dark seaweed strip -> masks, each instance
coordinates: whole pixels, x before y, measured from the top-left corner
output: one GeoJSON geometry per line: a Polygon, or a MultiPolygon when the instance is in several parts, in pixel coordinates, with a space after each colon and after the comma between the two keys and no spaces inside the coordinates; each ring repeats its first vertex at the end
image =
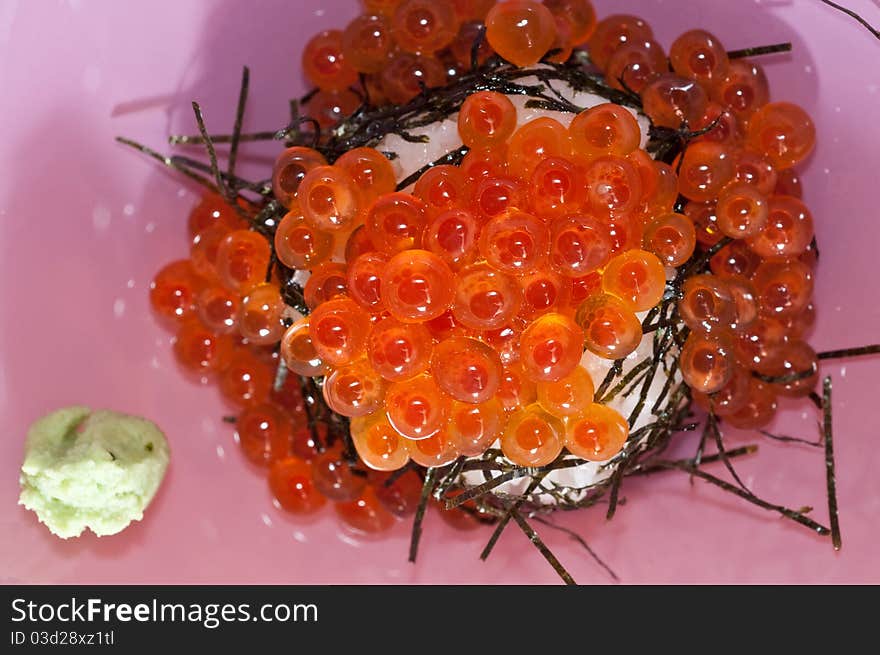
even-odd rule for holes
{"type": "Polygon", "coordinates": [[[484,495],[499,486],[514,479],[527,476],[533,473],[535,470],[527,469],[513,469],[504,472],[484,483],[470,488],[455,497],[445,499],[445,509],[449,510],[455,508],[464,503],[477,497],[484,495]]]}
{"type": "MultiPolygon", "coordinates": [[[[630,472],[634,475],[648,475],[659,472],[670,470],[671,467],[654,464],[650,459],[630,472]]],[[[757,445],[747,445],[727,451],[726,455],[728,459],[732,459],[743,456],[756,453],[759,449],[757,445]]],[[[704,465],[720,461],[721,457],[718,453],[702,457],[702,464],[704,465]]],[[[680,466],[692,466],[692,459],[675,460],[673,463],[680,466]]]]}
{"type": "Polygon", "coordinates": [[[728,58],[732,59],[750,57],[784,52],[788,52],[792,50],[792,45],[789,41],[783,43],[773,44],[765,46],[753,47],[729,51],[727,52],[728,58]]]}
{"type": "Polygon", "coordinates": [[[565,584],[575,586],[576,582],[546,545],[542,541],[537,533],[517,509],[512,509],[511,512],[513,518],[529,539],[565,583],[565,584]]]}
{"type": "Polygon", "coordinates": [[[423,166],[416,171],[409,175],[397,184],[396,190],[400,191],[404,189],[417,181],[425,171],[438,165],[459,164],[469,150],[468,146],[462,146],[423,166]]]}
{"type": "MultiPolygon", "coordinates": [[[[249,142],[275,140],[278,130],[247,133],[240,133],[237,140],[242,143],[249,142]]],[[[168,137],[169,145],[203,145],[204,141],[200,135],[172,135],[168,137]]],[[[232,143],[235,137],[234,134],[214,134],[209,136],[215,145],[220,144],[232,143]]]]}
{"type": "Polygon", "coordinates": [[[214,192],[218,192],[217,187],[208,179],[194,172],[174,161],[173,158],[166,156],[144,145],[132,140],[122,137],[116,137],[116,141],[124,145],[131,147],[152,158],[158,161],[167,167],[180,173],[192,180],[214,192]]]}
{"type": "Polygon", "coordinates": [[[233,129],[228,158],[227,172],[230,177],[234,177],[239,146],[241,138],[241,129],[249,91],[249,81],[250,73],[249,69],[246,65],[243,70],[233,129]]]}
{"type": "Polygon", "coordinates": [[[220,169],[215,149],[213,143],[208,134],[201,109],[199,103],[193,101],[192,106],[197,124],[205,146],[209,159],[211,170],[214,176],[216,185],[222,195],[230,205],[236,205],[235,200],[229,189],[224,182],[222,171],[220,169]]]}
{"type": "Polygon", "coordinates": [[[784,517],[806,526],[820,535],[830,535],[830,529],[807,517],[803,513],[783,506],[770,503],[742,489],[691,465],[677,461],[661,462],[655,462],[656,467],[681,470],[706,481],[724,490],[734,494],[761,508],[778,513],[784,517]]]}
{"type": "Polygon", "coordinates": [[[543,474],[539,474],[534,477],[522,496],[511,504],[506,510],[499,520],[493,533],[480,555],[480,559],[485,561],[490,554],[512,516],[525,501],[528,496],[537,488],[543,478],[543,474]]]}
{"type": "Polygon", "coordinates": [[[606,404],[611,400],[619,393],[640,373],[650,366],[651,362],[651,358],[646,358],[637,364],[620,380],[616,386],[600,398],[598,394],[595,397],[600,399],[595,402],[606,404]]]}
{"type": "Polygon", "coordinates": [[[622,483],[624,471],[624,466],[619,466],[615,471],[611,478],[611,483],[609,497],[609,506],[606,515],[606,519],[609,520],[615,515],[618,504],[619,492],[622,483]]]}
{"type": "Polygon", "coordinates": [[[764,430],[758,430],[762,435],[775,441],[794,443],[799,443],[814,447],[823,447],[823,441],[811,441],[801,438],[774,434],[764,430]]]}
{"type": "Polygon", "coordinates": [[[817,354],[818,359],[822,360],[829,359],[847,358],[852,357],[880,354],[880,344],[873,344],[860,347],[841,349],[821,352],[817,354]]]}
{"type": "Polygon", "coordinates": [[[433,468],[429,468],[424,479],[423,485],[419,502],[412,525],[411,539],[408,560],[414,563],[416,560],[420,538],[422,533],[422,525],[429,500],[435,484],[436,470],[433,468]]]}
{"type": "Polygon", "coordinates": [[[835,550],[840,551],[842,544],[842,540],[840,531],[836,491],[835,462],[833,449],[832,426],[832,378],[828,376],[823,379],[823,435],[825,447],[825,460],[827,495],[832,543],[835,550]]]}
{"type": "Polygon", "coordinates": [[[713,436],[718,455],[728,471],[740,487],[749,493],[752,493],[741,479],[729,459],[723,443],[723,437],[718,425],[717,418],[713,410],[708,415],[706,420],[711,426],[710,430],[713,436]]]}
{"type": "Polygon", "coordinates": [[[869,31],[875,38],[880,39],[880,31],[867,22],[864,18],[854,11],[829,0],[821,0],[819,1],[853,18],[869,31]]]}
{"type": "Polygon", "coordinates": [[[576,532],[565,527],[554,523],[548,519],[537,515],[530,517],[532,521],[535,521],[566,534],[584,548],[597,564],[603,568],[615,582],[620,582],[619,578],[616,574],[595,552],[589,545],[583,537],[576,532]]]}

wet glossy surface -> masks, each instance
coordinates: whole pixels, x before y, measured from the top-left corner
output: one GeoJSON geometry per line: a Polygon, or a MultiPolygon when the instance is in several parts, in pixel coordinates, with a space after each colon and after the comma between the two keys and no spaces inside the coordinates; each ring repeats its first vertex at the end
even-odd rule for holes
{"type": "MultiPolygon", "coordinates": [[[[0,83],[6,91],[0,110],[0,407],[4,435],[0,443],[0,582],[20,582],[557,583],[557,577],[514,525],[485,564],[477,559],[489,531],[457,532],[429,512],[417,566],[407,564],[408,521],[381,539],[352,537],[327,505],[313,518],[292,517],[274,506],[262,472],[246,462],[221,416],[232,412],[214,390],[190,382],[175,363],[169,337],[148,311],[147,283],[163,263],[186,254],[186,212],[196,201],[195,188],[112,141],[120,133],[162,149],[167,132],[195,132],[189,101],[201,101],[210,130],[226,131],[232,122],[241,64],[251,65],[251,104],[245,129],[275,129],[287,120],[287,99],[303,90],[298,64],[303,40],[320,29],[340,27],[356,10],[355,1],[316,3],[292,16],[285,0],[266,0],[258,11],[240,0],[187,2],[7,0],[0,5],[0,83]],[[168,435],[173,455],[168,477],[144,520],[115,537],[59,541],[16,504],[23,436],[30,422],[54,408],[76,402],[141,414],[158,422],[168,435]]],[[[792,40],[794,54],[762,58],[775,98],[799,102],[815,119],[819,144],[802,169],[806,200],[815,216],[822,257],[815,283],[818,314],[812,344],[819,350],[876,342],[880,333],[880,297],[861,281],[876,269],[875,183],[867,172],[880,168],[880,151],[865,147],[867,109],[880,99],[876,41],[848,18],[814,2],[729,3],[723,0],[596,0],[597,14],[633,12],[646,17],[664,48],[683,30],[698,26],[711,31],[730,49],[792,40]]],[[[625,582],[880,582],[876,549],[880,503],[875,396],[880,360],[824,363],[821,373],[834,375],[836,451],[844,549],[836,555],[827,540],[676,473],[628,482],[622,490],[628,501],[608,524],[602,512],[573,513],[560,520],[583,534],[625,582]]],[[[819,451],[761,441],[762,453],[738,464],[743,480],[760,496],[793,506],[813,505],[817,519],[826,522],[824,472],[819,451]]],[[[543,537],[580,583],[608,582],[607,576],[566,536],[542,529],[543,537]]],[[[776,432],[815,437],[815,412],[806,404],[784,411],[772,426],[776,432]]],[[[249,148],[241,165],[258,175],[270,169],[278,148],[249,148]]],[[[848,5],[877,25],[880,13],[873,0],[848,0],[848,5]]],[[[731,446],[756,440],[730,432],[731,446]]]]}

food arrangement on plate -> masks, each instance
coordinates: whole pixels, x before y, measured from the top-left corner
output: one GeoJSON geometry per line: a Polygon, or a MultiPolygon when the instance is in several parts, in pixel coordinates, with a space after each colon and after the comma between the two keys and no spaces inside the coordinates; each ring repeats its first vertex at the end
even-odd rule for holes
{"type": "MultiPolygon", "coordinates": [[[[228,418],[243,456],[263,469],[279,507],[297,516],[333,508],[344,525],[362,533],[384,533],[401,518],[413,521],[410,559],[415,559],[428,505],[456,527],[495,526],[483,558],[511,522],[524,531],[565,581],[572,579],[532,526],[557,512],[601,505],[613,517],[626,477],[668,470],[681,470],[841,543],[834,488],[830,377],[820,381],[820,359],[876,353],[874,346],[817,354],[808,341],[815,318],[813,287],[819,253],[798,172],[818,137],[809,115],[797,105],[773,97],[758,59],[788,49],[788,43],[728,51],[717,36],[698,28],[685,31],[664,50],[645,19],[628,15],[597,16],[589,0],[503,1],[365,0],[362,14],[340,29],[317,33],[303,48],[302,71],[314,89],[292,106],[291,124],[275,132],[242,133],[249,74],[245,69],[235,130],[211,136],[194,102],[199,135],[172,137],[172,143],[205,145],[206,161],[167,156],[127,139],[121,139],[207,188],[186,221],[191,257],[163,265],[150,287],[154,315],[175,334],[174,353],[181,366],[197,380],[214,385],[239,412],[228,418]],[[754,446],[726,448],[723,429],[762,431],[781,404],[815,405],[823,422],[830,523],[754,495],[736,473],[736,458],[754,453],[754,446]],[[276,165],[259,181],[236,175],[237,151],[249,140],[277,140],[276,165]],[[671,459],[665,451],[683,440],[694,443],[691,458],[671,459]],[[218,161],[217,143],[229,144],[229,158],[218,161]]],[[[153,474],[141,511],[159,484],[153,474]]]]}

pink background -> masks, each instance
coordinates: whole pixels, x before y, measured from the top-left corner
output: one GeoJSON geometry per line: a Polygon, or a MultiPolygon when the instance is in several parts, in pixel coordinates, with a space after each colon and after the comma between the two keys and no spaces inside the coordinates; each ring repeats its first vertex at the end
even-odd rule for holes
{"type": "MultiPolygon", "coordinates": [[[[125,135],[161,148],[168,132],[194,132],[189,100],[202,102],[210,130],[226,131],[231,123],[242,63],[252,67],[252,102],[245,128],[273,129],[285,123],[287,99],[303,91],[298,62],[303,41],[320,28],[342,26],[356,11],[355,1],[219,0],[210,1],[4,0],[0,5],[0,414],[0,582],[185,583],[556,583],[556,576],[516,527],[509,528],[488,563],[477,560],[489,531],[458,533],[430,514],[418,565],[406,563],[409,523],[400,524],[386,540],[366,541],[345,534],[330,511],[308,524],[274,509],[263,478],[243,461],[221,416],[227,411],[215,391],[186,382],[174,365],[167,335],[153,321],[146,302],[147,283],[161,264],[186,253],[184,219],[195,198],[191,186],[113,141],[114,135],[125,135]],[[76,402],[149,416],[166,430],[174,452],[169,476],[144,520],[114,538],[59,541],[16,503],[23,437],[29,423],[49,410],[76,402]]],[[[805,172],[806,196],[817,218],[822,257],[817,286],[819,318],[813,341],[818,350],[880,341],[880,299],[876,285],[878,229],[876,177],[880,162],[876,109],[880,100],[879,44],[852,21],[813,0],[701,0],[595,0],[601,16],[615,8],[637,12],[651,21],[664,47],[683,29],[702,26],[716,33],[729,49],[792,40],[794,54],[763,58],[776,98],[798,101],[815,117],[821,141],[805,172]]],[[[568,515],[563,523],[579,530],[625,582],[880,582],[880,491],[877,400],[880,361],[876,359],[826,364],[835,381],[835,427],[844,550],[835,555],[828,540],[673,472],[624,485],[627,503],[609,525],[600,510],[568,515]]],[[[763,442],[760,454],[738,464],[745,481],[761,496],[793,506],[813,505],[818,519],[827,522],[821,452],[804,447],[763,442]]],[[[609,579],[572,541],[545,528],[540,532],[580,583],[605,583],[609,579]]],[[[815,411],[800,404],[779,417],[776,431],[813,437],[817,434],[815,411]]],[[[880,7],[875,0],[845,0],[875,24],[880,24],[880,7]]],[[[743,443],[749,438],[730,434],[730,443],[743,443]]],[[[265,170],[267,158],[250,160],[265,170]]]]}

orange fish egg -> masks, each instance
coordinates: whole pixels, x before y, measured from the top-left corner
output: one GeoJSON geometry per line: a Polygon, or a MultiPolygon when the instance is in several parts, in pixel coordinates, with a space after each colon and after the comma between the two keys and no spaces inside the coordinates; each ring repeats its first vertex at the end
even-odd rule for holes
{"type": "Polygon", "coordinates": [[[361,202],[355,182],[342,168],[334,166],[318,166],[308,172],[302,180],[298,189],[297,196],[300,208],[306,221],[316,229],[328,231],[350,230],[354,227],[361,208],[361,202]]]}
{"type": "Polygon", "coordinates": [[[522,289],[523,303],[520,309],[519,315],[524,318],[533,318],[539,315],[567,305],[570,297],[571,284],[570,280],[550,271],[537,270],[517,279],[522,289]]]}
{"type": "Polygon", "coordinates": [[[370,323],[370,315],[350,298],[338,298],[321,303],[309,316],[309,334],[313,347],[321,359],[332,366],[340,366],[354,361],[364,354],[370,323]]]}
{"type": "Polygon", "coordinates": [[[532,209],[536,215],[545,220],[579,211],[583,207],[586,197],[582,170],[570,160],[560,157],[547,157],[535,168],[528,187],[532,209]]]}
{"type": "Polygon", "coordinates": [[[342,37],[342,52],[346,63],[360,73],[376,73],[381,71],[386,64],[394,46],[394,39],[391,28],[391,24],[387,17],[380,14],[366,14],[357,17],[350,22],[344,31],[342,37]]]}
{"type": "Polygon", "coordinates": [[[765,155],[773,166],[780,170],[789,168],[804,160],[812,150],[816,142],[815,127],[809,115],[797,105],[785,102],[776,102],[765,105],[749,119],[747,141],[749,148],[765,155]]]}
{"type": "Polygon", "coordinates": [[[519,466],[535,467],[548,465],[556,459],[562,451],[564,428],[562,421],[543,410],[540,406],[534,404],[514,412],[509,419],[501,439],[501,447],[504,454],[510,461],[519,466]]]}
{"type": "Polygon", "coordinates": [[[425,249],[439,256],[454,270],[472,262],[477,257],[477,237],[479,230],[479,226],[473,214],[465,209],[456,208],[437,214],[429,224],[424,231],[422,242],[425,249]]]}
{"type": "Polygon", "coordinates": [[[768,203],[768,214],[765,224],[756,234],[747,238],[746,242],[755,253],[763,258],[796,256],[806,252],[814,235],[814,224],[811,212],[801,200],[788,196],[770,196],[768,203]]]}
{"type": "Polygon", "coordinates": [[[681,162],[679,176],[679,192],[690,200],[701,201],[709,201],[717,198],[722,188],[734,177],[734,165],[730,150],[725,145],[709,142],[698,142],[690,145],[685,151],[681,162]]]}
{"type": "Polygon", "coordinates": [[[623,416],[612,408],[596,403],[591,403],[579,413],[567,419],[564,438],[564,444],[569,452],[588,461],[606,461],[621,451],[629,435],[629,427],[623,416]]]}
{"type": "Polygon", "coordinates": [[[407,250],[397,254],[388,262],[381,284],[381,294],[388,311],[399,320],[406,322],[419,322],[436,318],[452,305],[455,292],[453,273],[442,259],[433,253],[422,250],[407,250]]]}
{"type": "Polygon", "coordinates": [[[235,438],[246,458],[256,465],[266,466],[290,456],[290,443],[293,426],[291,417],[287,411],[273,403],[262,403],[246,406],[238,416],[235,425],[235,438]]]}
{"type": "Polygon", "coordinates": [[[775,193],[778,177],[778,173],[771,163],[760,154],[744,149],[740,149],[735,152],[733,158],[736,181],[748,183],[754,186],[765,196],[769,196],[775,193]]]}
{"type": "Polygon", "coordinates": [[[250,291],[242,303],[239,320],[239,330],[242,336],[255,345],[271,345],[279,342],[284,333],[285,329],[282,321],[286,306],[280,295],[278,288],[270,284],[260,284],[250,291]]]}
{"type": "Polygon", "coordinates": [[[385,379],[393,381],[408,379],[426,370],[430,362],[434,345],[430,334],[424,324],[410,323],[402,323],[393,318],[388,317],[374,324],[367,342],[367,356],[372,367],[385,379]]]}
{"type": "Polygon", "coordinates": [[[373,200],[384,194],[392,193],[396,186],[395,174],[391,163],[385,155],[372,148],[360,147],[348,151],[343,154],[334,162],[334,166],[342,169],[353,179],[365,200],[373,200]]]}
{"type": "Polygon", "coordinates": [[[441,430],[424,439],[412,440],[406,440],[407,449],[413,462],[425,467],[439,467],[453,462],[459,455],[459,451],[454,441],[445,430],[441,430]]]}
{"type": "Polygon", "coordinates": [[[693,330],[706,332],[726,329],[734,319],[735,313],[735,306],[729,289],[725,281],[713,275],[702,274],[688,277],[682,286],[681,295],[678,305],[680,315],[685,324],[693,330]]]}
{"type": "Polygon", "coordinates": [[[619,359],[625,357],[637,348],[642,338],[642,326],[633,310],[617,297],[606,293],[596,293],[587,298],[576,311],[575,320],[583,330],[585,347],[596,355],[608,359],[619,359]]]}
{"type": "Polygon", "coordinates": [[[426,211],[429,216],[452,209],[463,204],[465,199],[464,181],[459,168],[451,165],[436,165],[424,172],[414,186],[413,194],[424,202],[426,211]]]}
{"type": "Polygon", "coordinates": [[[272,183],[273,195],[283,206],[289,209],[296,203],[296,194],[303,179],[307,173],[315,167],[327,165],[327,161],[321,153],[314,149],[300,146],[293,146],[283,151],[276,160],[273,169],[272,183]]]}
{"type": "Polygon", "coordinates": [[[546,256],[548,244],[548,230],[546,225],[536,217],[523,211],[513,210],[497,216],[484,225],[480,233],[479,250],[490,266],[505,273],[520,275],[533,271],[546,256]]]}
{"type": "Polygon", "coordinates": [[[454,39],[459,27],[459,20],[450,0],[403,0],[397,7],[392,16],[392,25],[395,42],[403,50],[415,53],[430,54],[446,46],[454,39]]]}
{"type": "Polygon", "coordinates": [[[520,339],[520,361],[525,369],[535,380],[556,381],[570,374],[578,364],[584,351],[584,334],[580,326],[567,316],[557,313],[547,313],[534,320],[524,331],[520,339]]]}
{"type": "Polygon", "coordinates": [[[733,373],[732,345],[726,336],[701,334],[693,331],[687,338],[681,352],[679,362],[682,376],[687,384],[696,391],[706,394],[712,393],[722,388],[730,379],[733,373]]]}
{"type": "Polygon", "coordinates": [[[315,486],[312,479],[311,468],[307,462],[295,457],[289,457],[277,461],[271,466],[268,476],[268,484],[273,496],[283,509],[294,514],[311,514],[319,510],[325,504],[326,499],[315,486]]]}
{"type": "Polygon", "coordinates": [[[347,270],[345,265],[337,262],[325,262],[313,270],[303,290],[304,301],[309,309],[313,310],[321,304],[338,296],[344,296],[348,295],[347,280],[347,270]]]}
{"type": "Polygon", "coordinates": [[[204,286],[205,282],[196,272],[190,260],[178,260],[168,264],[161,269],[150,284],[150,303],[154,312],[163,318],[178,322],[191,315],[195,312],[197,295],[204,286]]]}
{"type": "Polygon", "coordinates": [[[698,125],[706,111],[708,100],[706,92],[698,82],[670,73],[663,73],[646,84],[642,89],[640,94],[645,114],[649,116],[654,125],[674,129],[678,129],[684,126],[688,128],[698,125]]]}
{"type": "Polygon", "coordinates": [[[586,409],[588,405],[592,403],[595,389],[592,379],[587,371],[582,366],[577,366],[572,372],[556,381],[538,381],[537,386],[537,395],[538,403],[547,411],[556,416],[566,416],[577,414],[586,409]]]}
{"type": "Polygon", "coordinates": [[[621,46],[616,49],[608,62],[605,74],[606,81],[611,87],[622,91],[626,88],[635,93],[640,93],[647,84],[659,75],[668,71],[668,63],[666,55],[661,46],[651,39],[645,39],[631,42],[621,46]]]}
{"type": "Polygon", "coordinates": [[[346,62],[343,52],[343,33],[339,30],[327,30],[317,34],[308,41],[302,53],[302,69],[309,81],[321,89],[331,91],[340,91],[354,85],[357,81],[357,71],[346,62]]]}
{"type": "Polygon", "coordinates": [[[781,318],[787,318],[798,314],[805,309],[812,296],[813,286],[813,273],[807,265],[795,259],[786,260],[770,260],[762,262],[753,274],[752,279],[761,314],[781,318]]]}
{"type": "Polygon", "coordinates": [[[507,420],[502,402],[496,397],[477,404],[455,401],[451,405],[449,420],[446,430],[461,455],[472,457],[482,455],[501,435],[507,420]]]}
{"type": "Polygon", "coordinates": [[[599,216],[618,217],[628,217],[638,209],[641,199],[641,177],[638,171],[627,159],[612,155],[597,157],[585,169],[584,177],[590,206],[599,216]]]}
{"type": "Polygon", "coordinates": [[[612,242],[606,226],[589,216],[577,215],[555,219],[550,226],[550,264],[558,272],[569,277],[580,277],[605,265],[611,257],[612,242]]]}
{"type": "Polygon", "coordinates": [[[664,294],[666,279],[664,266],[655,254],[641,250],[628,250],[613,258],[606,267],[602,275],[602,283],[604,291],[620,298],[635,311],[646,311],[659,303],[664,294]]]}
{"type": "Polygon", "coordinates": [[[213,332],[203,325],[197,317],[191,317],[181,323],[174,340],[173,350],[178,363],[185,369],[202,377],[205,382],[209,376],[214,376],[226,366],[233,353],[233,340],[229,335],[220,335],[213,332]]]}
{"type": "Polygon", "coordinates": [[[396,52],[380,74],[381,88],[390,102],[398,104],[406,103],[421,93],[423,88],[433,88],[444,85],[447,80],[447,74],[443,65],[434,57],[417,55],[406,52],[396,52]]]}
{"type": "Polygon", "coordinates": [[[493,329],[501,327],[518,314],[522,301],[522,292],[515,279],[484,264],[477,264],[465,267],[459,271],[455,283],[455,293],[453,311],[454,318],[464,325],[476,329],[493,329]]]}
{"type": "Polygon", "coordinates": [[[523,180],[529,180],[538,164],[548,157],[568,157],[571,153],[571,144],[567,129],[554,119],[547,117],[540,117],[532,120],[519,127],[508,140],[507,156],[508,168],[511,174],[523,180]]]}
{"type": "Polygon", "coordinates": [[[494,396],[499,386],[502,366],[498,353],[494,349],[475,339],[464,337],[451,337],[440,342],[434,347],[431,362],[431,372],[442,391],[458,401],[476,404],[486,402],[494,396]]]}
{"type": "Polygon", "coordinates": [[[421,439],[433,435],[444,427],[449,415],[451,399],[443,393],[432,375],[422,374],[407,380],[395,382],[390,385],[386,393],[385,408],[387,417],[391,426],[405,437],[412,439],[421,439]]]}
{"type": "Polygon", "coordinates": [[[464,144],[471,148],[490,146],[504,142],[513,134],[517,124],[517,114],[515,106],[505,95],[492,91],[478,91],[468,96],[462,105],[458,115],[458,128],[459,134],[464,144]]]}
{"type": "Polygon", "coordinates": [[[422,200],[412,195],[401,192],[393,192],[379,197],[368,209],[365,222],[366,230],[372,242],[377,249],[390,255],[406,250],[419,247],[427,221],[426,206],[422,200]]]}
{"type": "Polygon", "coordinates": [[[282,338],[280,349],[281,356],[285,362],[289,370],[304,377],[315,377],[326,374],[328,368],[314,347],[309,328],[309,317],[304,317],[293,323],[286,331],[282,338]]]}
{"type": "Polygon", "coordinates": [[[486,37],[493,50],[503,58],[520,67],[530,66],[538,62],[552,46],[556,35],[556,24],[552,13],[547,7],[540,3],[527,0],[508,0],[496,4],[488,12],[485,19],[486,29],[486,37]]]}
{"type": "Polygon", "coordinates": [[[271,258],[271,251],[270,246],[266,238],[255,232],[248,230],[239,230],[229,233],[225,238],[218,249],[216,265],[218,275],[222,283],[230,289],[245,294],[257,285],[265,281],[271,258]]]}
{"type": "Polygon", "coordinates": [[[334,243],[333,237],[327,232],[308,224],[302,216],[297,213],[291,212],[284,216],[276,229],[274,238],[275,252],[279,260],[287,267],[297,269],[310,269],[329,259],[332,254],[334,243]]]}
{"type": "Polygon", "coordinates": [[[573,150],[576,154],[587,159],[591,159],[604,155],[625,156],[638,148],[641,137],[639,125],[631,112],[622,106],[609,102],[596,105],[578,114],[572,121],[568,128],[573,150]]]}
{"type": "Polygon", "coordinates": [[[537,398],[536,383],[518,361],[504,366],[498,391],[495,396],[502,404],[505,410],[510,412],[534,403],[537,398]]]}
{"type": "Polygon", "coordinates": [[[723,78],[716,81],[710,88],[711,97],[728,109],[741,121],[748,121],[753,113],[768,102],[769,96],[769,84],[761,66],[745,59],[735,59],[730,62],[728,71],[723,78]]]}
{"type": "Polygon", "coordinates": [[[691,394],[697,405],[707,411],[711,411],[719,417],[725,417],[743,408],[748,400],[750,374],[740,366],[736,366],[729,381],[719,389],[711,394],[706,394],[695,391],[691,394]]]}
{"type": "Polygon", "coordinates": [[[363,471],[355,469],[346,459],[346,454],[338,443],[316,457],[312,458],[311,467],[313,484],[326,499],[337,501],[351,501],[361,495],[367,483],[366,476],[362,475],[363,471]]]}
{"type": "Polygon", "coordinates": [[[622,47],[629,43],[644,41],[653,38],[653,32],[650,26],[643,20],[635,16],[620,14],[616,14],[607,17],[599,21],[588,43],[588,49],[591,61],[602,71],[606,70],[611,58],[618,48],[622,47]]]}
{"type": "Polygon", "coordinates": [[[347,278],[346,285],[349,293],[353,300],[372,313],[380,312],[384,306],[381,294],[381,280],[386,266],[390,258],[383,253],[369,252],[361,255],[349,263],[347,271],[347,278]]]}
{"type": "Polygon", "coordinates": [[[646,227],[643,236],[643,243],[646,250],[654,254],[664,265],[677,267],[689,260],[694,251],[696,244],[696,233],[693,223],[686,215],[675,213],[667,213],[659,216],[650,221],[646,227]]]}
{"type": "Polygon", "coordinates": [[[360,496],[353,501],[335,503],[335,512],[345,526],[356,533],[371,534],[382,532],[388,530],[394,525],[395,519],[393,514],[383,507],[373,486],[367,485],[360,496]]]}
{"type": "Polygon", "coordinates": [[[355,418],[351,422],[351,435],[356,450],[362,461],[372,469],[382,471],[392,471],[402,468],[409,460],[409,455],[405,439],[388,421],[383,414],[355,418]]]}
{"type": "Polygon", "coordinates": [[[722,233],[734,239],[740,239],[757,234],[765,225],[769,212],[767,197],[754,185],[744,182],[733,181],[725,186],[720,192],[716,207],[717,224],[722,233]]]}
{"type": "Polygon", "coordinates": [[[677,38],[670,47],[670,60],[673,70],[679,75],[696,80],[704,84],[708,84],[717,79],[723,78],[729,68],[729,59],[725,49],[714,35],[704,30],[690,30],[677,38]]]}
{"type": "Polygon", "coordinates": [[[211,330],[219,334],[233,333],[238,327],[239,317],[241,306],[241,299],[239,295],[219,285],[213,285],[205,288],[199,293],[197,300],[197,309],[198,315],[204,325],[211,330]]]}
{"type": "Polygon", "coordinates": [[[713,274],[722,278],[733,276],[751,277],[762,259],[750,249],[744,241],[735,240],[722,247],[710,260],[710,268],[713,274]]]}
{"type": "Polygon", "coordinates": [[[386,384],[382,378],[365,360],[361,359],[353,363],[335,368],[325,379],[322,390],[324,398],[331,410],[343,416],[350,417],[364,416],[372,413],[378,409],[384,398],[386,384]]]}
{"type": "Polygon", "coordinates": [[[571,40],[574,45],[578,45],[584,43],[591,37],[597,26],[597,19],[595,11],[590,0],[545,0],[544,5],[557,17],[562,17],[569,23],[571,30],[571,40]]]}
{"type": "Polygon", "coordinates": [[[741,429],[758,429],[767,425],[773,418],[777,408],[776,395],[771,385],[766,384],[752,377],[749,381],[749,388],[746,401],[741,408],[725,417],[725,421],[734,427],[741,429]]]}
{"type": "Polygon", "coordinates": [[[275,372],[268,363],[259,357],[249,348],[236,348],[218,377],[218,386],[224,399],[236,406],[243,407],[253,404],[267,402],[274,382],[275,372]]]}

